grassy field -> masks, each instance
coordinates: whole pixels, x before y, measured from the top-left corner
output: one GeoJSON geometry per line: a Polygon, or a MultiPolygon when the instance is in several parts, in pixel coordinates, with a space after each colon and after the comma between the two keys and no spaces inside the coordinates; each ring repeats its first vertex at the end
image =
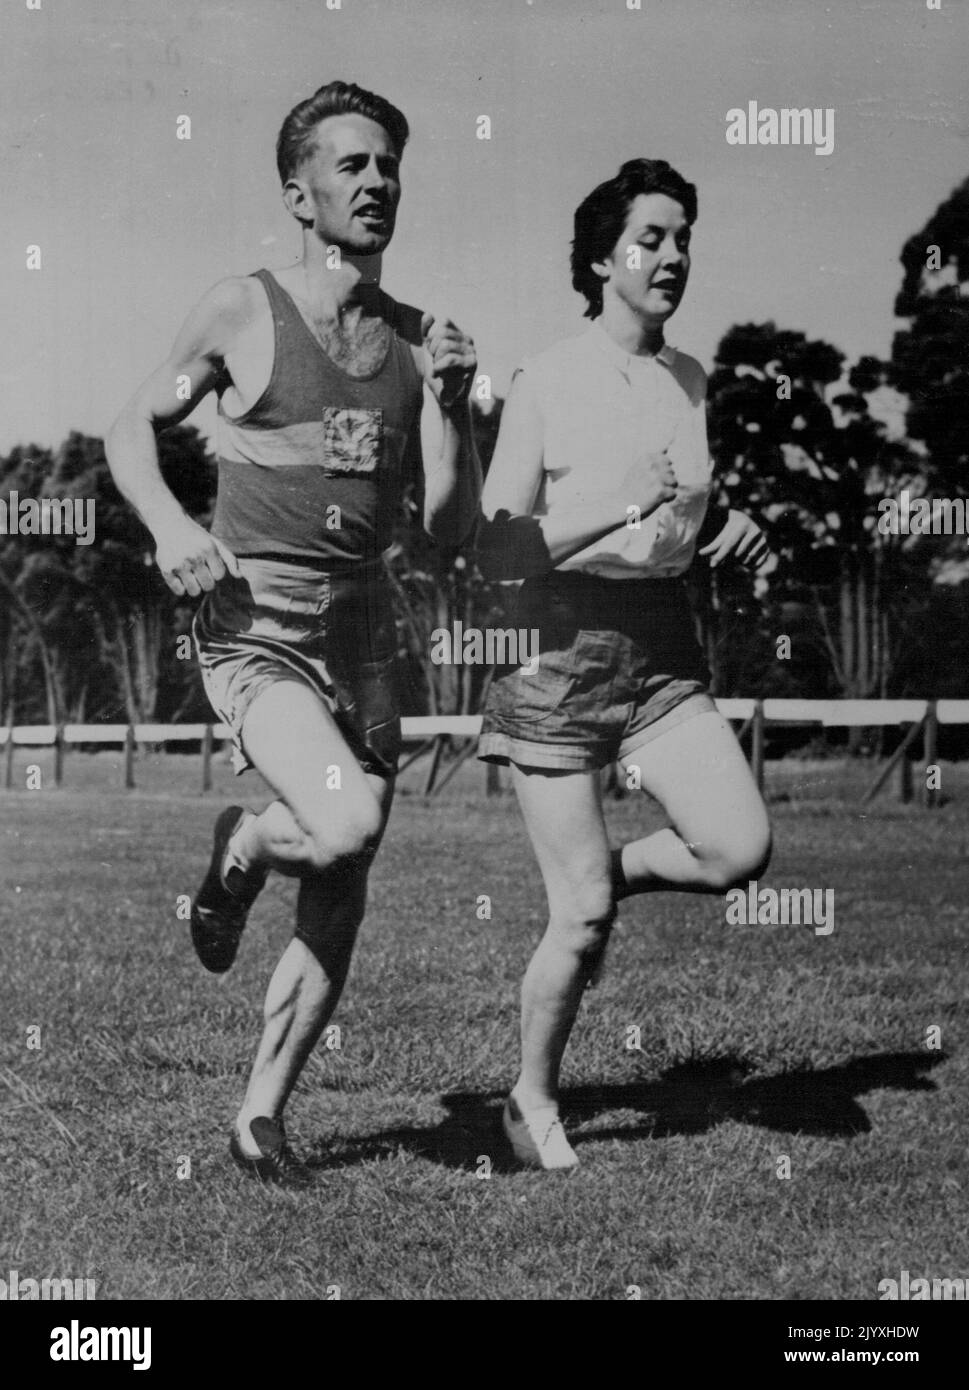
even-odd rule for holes
{"type": "MultiPolygon", "coordinates": [[[[0,792],[0,1099],[0,1275],[95,1277],[100,1298],[323,1298],[337,1286],[342,1299],[626,1299],[631,1285],[646,1299],[874,1299],[881,1278],[967,1276],[969,1085],[967,1010],[969,780],[945,769],[952,801],[933,814],[883,798],[862,809],[856,793],[872,772],[793,764],[770,768],[777,851],[764,885],[835,889],[835,931],[825,938],[799,927],[725,926],[723,900],[659,895],[626,904],[604,982],[588,997],[567,1058],[565,1111],[583,1166],[571,1177],[514,1171],[494,1132],[504,1090],[516,1072],[517,982],[543,924],[541,887],[512,797],[485,801],[481,766],[466,767],[438,802],[402,795],[373,877],[370,911],[340,1012],[340,1050],[318,1049],[290,1106],[289,1132],[312,1172],[301,1190],[261,1188],[228,1164],[225,1142],[257,1036],[264,983],[291,930],[293,884],[273,879],[254,912],[235,970],[217,980],[197,966],[175,904],[200,881],[215,812],[230,795],[259,800],[248,779],[234,785],[220,762],[214,795],[197,795],[197,759],[140,762],[138,791],[120,792],[117,757],[69,758],[65,790],[0,792]],[[493,899],[492,921],[478,921],[474,906],[483,892],[493,899]],[[925,1045],[931,1027],[941,1028],[941,1050],[925,1045]],[[635,1026],[642,1050],[626,1047],[635,1026]]],[[[617,840],[654,823],[642,797],[609,805],[617,840]]]]}

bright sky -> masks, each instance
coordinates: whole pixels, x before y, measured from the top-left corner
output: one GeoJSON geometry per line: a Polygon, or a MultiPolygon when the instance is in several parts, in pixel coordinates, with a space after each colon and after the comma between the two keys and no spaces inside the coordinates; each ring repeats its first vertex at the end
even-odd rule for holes
{"type": "MultiPolygon", "coordinates": [[[[397,235],[385,258],[384,286],[399,298],[449,314],[476,338],[481,366],[503,395],[517,359],[580,327],[583,304],[569,286],[568,255],[573,209],[591,188],[637,154],[667,158],[700,188],[691,284],[667,337],[709,365],[717,340],[735,322],[766,319],[828,339],[850,355],[889,352],[901,245],[969,172],[969,13],[961,0],[942,0],[939,12],[918,0],[647,0],[637,12],[623,0],[342,0],[338,10],[316,0],[5,0],[0,21],[0,99],[3,103],[0,382],[0,450],[17,442],[58,443],[71,427],[102,435],[133,388],[162,358],[192,303],[222,275],[293,262],[299,246],[297,227],[282,208],[274,162],[274,140],[287,110],[325,81],[340,77],[379,91],[403,109],[411,125],[397,235]],[[728,145],[726,113],[752,100],[763,106],[834,108],[834,153],[820,157],[809,147],[728,145]],[[41,246],[42,269],[26,270],[26,247],[41,246]],[[178,116],[191,117],[191,140],[175,139],[178,116]],[[479,115],[492,119],[491,141],[475,138],[479,115]]],[[[194,418],[207,430],[213,412],[204,404],[194,418]]]]}

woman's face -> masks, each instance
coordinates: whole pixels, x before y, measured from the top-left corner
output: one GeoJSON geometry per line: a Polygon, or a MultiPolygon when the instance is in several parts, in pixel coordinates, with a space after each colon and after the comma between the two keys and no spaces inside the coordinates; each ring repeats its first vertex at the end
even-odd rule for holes
{"type": "Polygon", "coordinates": [[[630,207],[625,227],[607,260],[594,263],[594,268],[603,278],[604,307],[612,296],[624,302],[638,317],[651,324],[662,324],[676,311],[684,292],[690,268],[689,244],[691,232],[684,209],[678,201],[662,193],[639,194],[630,207]]]}

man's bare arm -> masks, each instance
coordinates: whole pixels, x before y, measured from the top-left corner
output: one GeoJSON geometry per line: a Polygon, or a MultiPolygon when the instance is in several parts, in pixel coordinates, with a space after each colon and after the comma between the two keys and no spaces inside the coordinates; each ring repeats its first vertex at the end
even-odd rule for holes
{"type": "Polygon", "coordinates": [[[105,439],[106,458],[117,487],[138,513],[156,541],[156,560],[169,587],[177,594],[197,595],[203,590],[211,590],[227,571],[238,574],[237,562],[228,549],[188,517],[164,481],[159,467],[156,434],[188,416],[225,373],[225,356],[233,340],[252,319],[251,287],[242,279],[221,281],[193,308],[164,363],[138,389],[121,412],[105,439]],[[179,391],[180,377],[189,379],[189,398],[179,391]]]}
{"type": "Polygon", "coordinates": [[[468,399],[477,363],[472,340],[446,318],[437,319],[426,313],[422,319],[425,402],[421,433],[424,468],[424,526],[429,535],[442,544],[459,546],[468,540],[477,519],[483,478],[476,447],[468,399]]]}

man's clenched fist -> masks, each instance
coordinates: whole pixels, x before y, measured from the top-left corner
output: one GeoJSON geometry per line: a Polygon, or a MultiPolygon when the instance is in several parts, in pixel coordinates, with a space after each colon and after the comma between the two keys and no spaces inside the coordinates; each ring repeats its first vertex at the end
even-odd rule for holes
{"type": "Polygon", "coordinates": [[[465,402],[469,395],[477,363],[473,340],[461,330],[448,318],[437,318],[432,314],[427,312],[422,315],[421,330],[430,369],[426,379],[443,411],[465,402]]]}

